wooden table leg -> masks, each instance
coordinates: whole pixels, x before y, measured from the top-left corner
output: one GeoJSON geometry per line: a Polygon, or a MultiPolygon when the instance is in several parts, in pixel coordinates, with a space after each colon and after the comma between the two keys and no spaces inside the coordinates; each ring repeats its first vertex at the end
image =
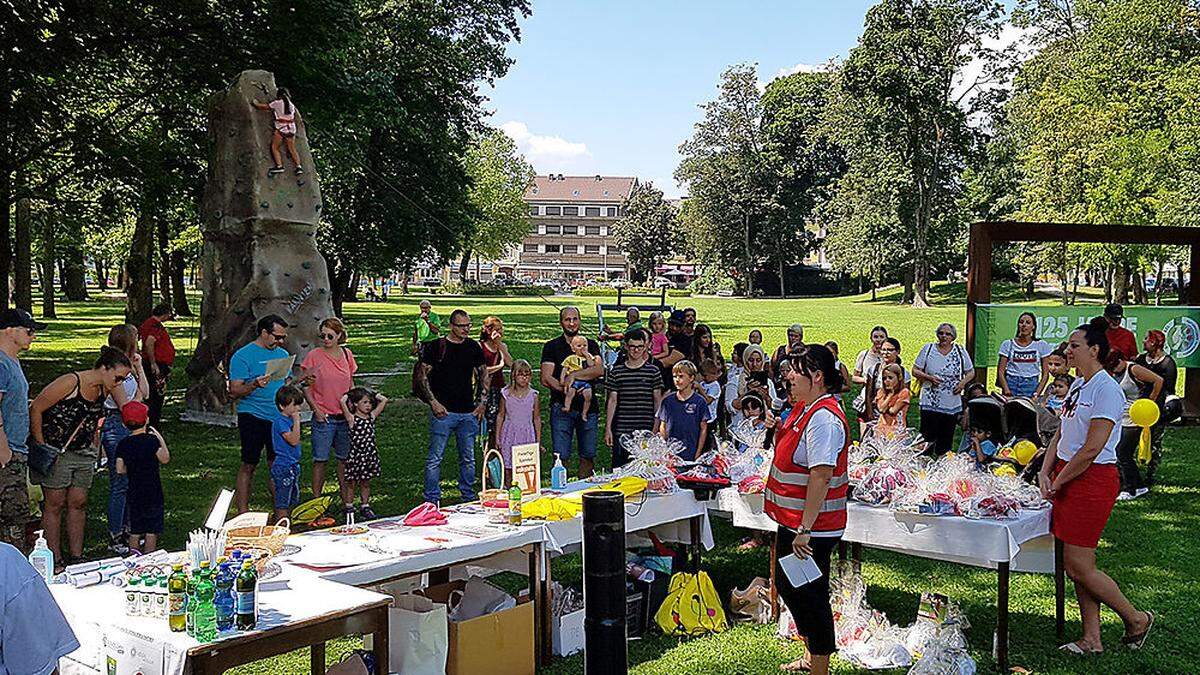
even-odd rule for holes
{"type": "Polygon", "coordinates": [[[701,541],[702,523],[703,516],[696,516],[689,519],[690,531],[690,551],[692,560],[691,564],[693,572],[699,572],[701,564],[701,555],[702,545],[701,541]]]}
{"type": "Polygon", "coordinates": [[[851,554],[852,560],[860,565],[862,561],[862,544],[858,542],[852,542],[851,547],[851,554]]]}
{"type": "Polygon", "coordinates": [[[313,644],[310,648],[310,671],[312,675],[324,675],[326,668],[325,664],[326,660],[326,651],[324,642],[320,642],[313,644]]]}
{"type": "Polygon", "coordinates": [[[838,557],[840,561],[845,561],[848,556],[848,543],[843,539],[839,539],[838,546],[838,557]]]}
{"type": "Polygon", "coordinates": [[[995,639],[995,653],[998,670],[1002,672],[1008,672],[1008,652],[1009,594],[1010,567],[1008,562],[1000,562],[997,566],[998,579],[997,624],[995,639]]]}
{"type": "Polygon", "coordinates": [[[1065,570],[1063,560],[1064,547],[1062,541],[1055,537],[1054,544],[1054,565],[1056,612],[1056,637],[1060,643],[1065,637],[1065,570]]]}
{"type": "Polygon", "coordinates": [[[371,675],[386,675],[390,672],[389,611],[387,607],[382,607],[377,614],[375,631],[372,635],[373,645],[373,652],[376,663],[376,673],[371,675]]]}

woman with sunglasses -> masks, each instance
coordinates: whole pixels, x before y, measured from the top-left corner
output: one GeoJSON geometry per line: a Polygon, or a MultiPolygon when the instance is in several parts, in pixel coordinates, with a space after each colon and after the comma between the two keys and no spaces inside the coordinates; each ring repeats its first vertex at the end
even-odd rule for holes
{"type": "MultiPolygon", "coordinates": [[[[353,493],[345,475],[345,467],[350,451],[349,425],[341,406],[341,400],[354,386],[353,376],[357,370],[357,363],[351,350],[346,347],[347,331],[342,321],[334,316],[322,321],[319,327],[319,346],[308,353],[302,364],[303,372],[312,377],[312,383],[303,392],[312,411],[311,427],[313,463],[312,486],[314,497],[320,497],[324,487],[327,465],[332,455],[337,463],[336,471],[344,516],[353,513],[353,493]]],[[[333,519],[323,515],[312,522],[315,527],[328,527],[334,524],[333,519]]]]}
{"type": "Polygon", "coordinates": [[[926,344],[913,362],[912,376],[922,382],[920,397],[920,433],[928,444],[927,450],[938,458],[952,449],[954,432],[962,409],[962,391],[974,378],[974,364],[964,348],[955,342],[957,331],[953,324],[943,323],[936,330],[936,342],[926,344]]]}
{"type": "Polygon", "coordinates": [[[841,540],[847,520],[849,426],[837,395],[843,387],[843,377],[830,350],[822,345],[811,345],[788,357],[793,366],[787,378],[793,400],[798,401],[786,422],[781,422],[775,436],[774,457],[765,490],[765,511],[777,524],[777,546],[781,554],[791,553],[802,559],[812,557],[823,574],[817,579],[798,587],[792,586],[781,565],[775,572],[779,594],[794,618],[798,632],[806,644],[809,659],[802,658],[782,667],[786,671],[808,670],[815,675],[828,674],[830,656],[836,649],[833,615],[829,599],[829,575],[831,554],[841,540]]]}

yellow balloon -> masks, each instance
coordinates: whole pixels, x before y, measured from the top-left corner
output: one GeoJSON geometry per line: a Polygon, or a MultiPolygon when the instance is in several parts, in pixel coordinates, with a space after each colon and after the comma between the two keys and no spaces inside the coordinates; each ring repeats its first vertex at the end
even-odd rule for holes
{"type": "Polygon", "coordinates": [[[1159,419],[1160,415],[1160,411],[1156,403],[1152,400],[1144,398],[1136,401],[1132,404],[1129,411],[1130,419],[1137,425],[1143,427],[1149,427],[1154,425],[1159,419]]]}
{"type": "Polygon", "coordinates": [[[1037,448],[1035,444],[1028,440],[1022,440],[1015,444],[1014,449],[1014,458],[1022,465],[1027,465],[1035,456],[1037,452],[1037,448]]]}

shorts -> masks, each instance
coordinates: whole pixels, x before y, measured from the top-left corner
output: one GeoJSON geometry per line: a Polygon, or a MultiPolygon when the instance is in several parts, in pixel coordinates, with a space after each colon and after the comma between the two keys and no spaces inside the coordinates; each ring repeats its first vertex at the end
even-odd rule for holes
{"type": "MultiPolygon", "coordinates": [[[[1052,500],[1053,505],[1051,530],[1055,537],[1067,544],[1088,548],[1096,548],[1114,505],[1120,489],[1120,480],[1117,466],[1113,464],[1092,464],[1081,474],[1061,487],[1052,500]]],[[[1058,458],[1051,476],[1056,476],[1067,463],[1058,458]]]]}
{"type": "Polygon", "coordinates": [[[241,459],[243,464],[255,466],[259,463],[264,446],[266,450],[268,464],[273,463],[275,458],[275,453],[271,436],[272,432],[273,422],[261,419],[249,413],[238,413],[237,417],[239,434],[241,445],[241,459]]]}
{"type": "Polygon", "coordinates": [[[589,390],[593,389],[591,382],[578,380],[574,380],[572,383],[572,388],[578,391],[589,390]]]}
{"type": "Polygon", "coordinates": [[[312,442],[312,451],[313,461],[324,462],[328,461],[332,450],[335,458],[339,461],[345,461],[349,458],[350,449],[349,430],[348,423],[342,415],[335,416],[329,415],[326,422],[320,422],[314,419],[311,423],[312,442]]]}
{"type": "Polygon", "coordinates": [[[296,134],[297,129],[294,123],[282,125],[282,127],[278,126],[275,128],[275,132],[279,134],[283,138],[294,138],[296,134]]]}
{"type": "Polygon", "coordinates": [[[66,451],[58,455],[48,474],[42,474],[30,468],[30,474],[31,482],[40,485],[45,489],[57,489],[80,488],[88,490],[92,485],[96,469],[96,458],[90,455],[86,455],[73,451],[66,451]]]}
{"type": "Polygon", "coordinates": [[[279,468],[272,467],[271,478],[274,489],[274,508],[278,510],[290,510],[299,504],[299,486],[300,468],[298,464],[279,468]]]}

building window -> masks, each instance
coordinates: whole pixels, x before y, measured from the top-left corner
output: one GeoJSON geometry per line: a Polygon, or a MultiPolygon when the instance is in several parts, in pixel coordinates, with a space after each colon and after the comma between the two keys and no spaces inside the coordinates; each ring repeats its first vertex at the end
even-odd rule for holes
{"type": "Polygon", "coordinates": [[[584,245],[584,253],[592,255],[600,255],[600,245],[584,245]]]}
{"type": "Polygon", "coordinates": [[[562,227],[562,234],[567,235],[578,235],[578,225],[568,225],[564,224],[562,227]]]}
{"type": "Polygon", "coordinates": [[[567,216],[579,216],[579,210],[577,206],[570,206],[568,207],[562,207],[562,215],[567,216]]]}
{"type": "Polygon", "coordinates": [[[561,246],[558,244],[546,244],[544,252],[549,254],[552,253],[556,254],[561,252],[561,246]]]}
{"type": "Polygon", "coordinates": [[[539,215],[539,207],[537,206],[531,206],[529,211],[529,215],[535,216],[539,215]]]}
{"type": "Polygon", "coordinates": [[[622,252],[619,246],[613,245],[609,245],[606,252],[610,255],[621,255],[622,252]]]}
{"type": "Polygon", "coordinates": [[[558,224],[546,224],[546,234],[561,234],[561,226],[558,224]]]}
{"type": "Polygon", "coordinates": [[[545,209],[545,215],[561,215],[561,208],[557,206],[547,206],[545,209]]]}
{"type": "Polygon", "coordinates": [[[585,216],[597,217],[601,215],[600,207],[585,207],[585,216]]]}
{"type": "Polygon", "coordinates": [[[617,213],[616,207],[607,207],[606,212],[608,217],[616,217],[617,213]]]}
{"type": "Polygon", "coordinates": [[[573,244],[563,244],[562,247],[562,253],[567,254],[578,254],[578,246],[573,244]]]}
{"type": "Polygon", "coordinates": [[[596,225],[589,225],[585,227],[585,234],[591,236],[598,236],[601,234],[601,230],[600,226],[596,225]]]}
{"type": "Polygon", "coordinates": [[[523,243],[523,251],[527,253],[538,253],[538,244],[534,243],[523,243]]]}

